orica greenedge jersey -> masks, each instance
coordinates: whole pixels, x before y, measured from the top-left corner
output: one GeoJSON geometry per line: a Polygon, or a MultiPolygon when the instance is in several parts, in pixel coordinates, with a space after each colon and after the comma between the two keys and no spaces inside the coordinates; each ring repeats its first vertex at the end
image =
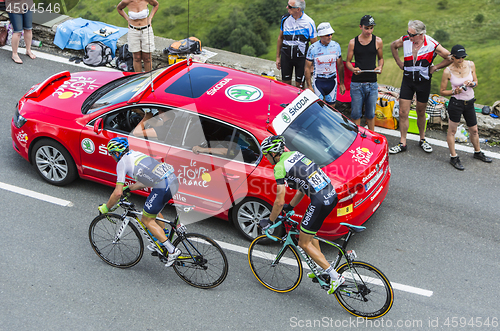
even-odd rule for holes
{"type": "Polygon", "coordinates": [[[330,179],[324,173],[319,166],[299,152],[292,152],[283,153],[279,161],[274,168],[274,173],[277,184],[282,185],[286,183],[289,187],[295,190],[299,190],[311,197],[326,189],[333,190],[330,179]]]}
{"type": "Polygon", "coordinates": [[[118,163],[116,168],[117,174],[117,183],[125,184],[126,174],[148,187],[152,187],[161,182],[165,179],[172,176],[174,172],[174,168],[168,164],[159,162],[153,158],[141,152],[131,150],[122,157],[118,163]]]}

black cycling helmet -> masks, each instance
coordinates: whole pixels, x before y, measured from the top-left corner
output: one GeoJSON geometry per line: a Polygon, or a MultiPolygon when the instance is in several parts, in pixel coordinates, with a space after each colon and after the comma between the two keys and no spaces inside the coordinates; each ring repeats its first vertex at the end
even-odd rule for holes
{"type": "Polygon", "coordinates": [[[260,148],[263,154],[265,155],[271,152],[281,154],[284,152],[285,144],[285,139],[283,136],[279,135],[274,135],[276,136],[270,136],[266,138],[262,141],[261,146],[260,148]]]}

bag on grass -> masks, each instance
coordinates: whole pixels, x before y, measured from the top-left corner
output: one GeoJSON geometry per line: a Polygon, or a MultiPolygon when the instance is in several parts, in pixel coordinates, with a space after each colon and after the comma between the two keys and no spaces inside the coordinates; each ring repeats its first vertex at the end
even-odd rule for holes
{"type": "Polygon", "coordinates": [[[83,58],[83,63],[90,66],[103,66],[112,61],[112,53],[111,48],[107,46],[103,43],[99,41],[94,41],[85,46],[84,52],[85,54],[83,58]]]}

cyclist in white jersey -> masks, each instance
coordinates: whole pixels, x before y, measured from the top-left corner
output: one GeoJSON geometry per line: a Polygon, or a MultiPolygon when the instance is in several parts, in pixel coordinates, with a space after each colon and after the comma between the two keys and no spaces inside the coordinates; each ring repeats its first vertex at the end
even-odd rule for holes
{"type": "MultiPolygon", "coordinates": [[[[142,221],[148,229],[160,242],[169,252],[168,259],[166,266],[170,266],[182,252],[173,246],[166,236],[164,231],[165,223],[156,221],[156,217],[177,192],[179,187],[179,183],[172,166],[168,164],[159,162],[153,158],[147,155],[137,151],[130,150],[127,138],[118,137],[110,140],[107,146],[108,152],[117,162],[117,180],[115,188],[107,203],[99,206],[99,212],[106,214],[119,200],[124,193],[129,195],[130,191],[151,187],[152,189],[150,194],[147,198],[143,210],[142,221]],[[136,183],[124,187],[127,175],[135,179],[136,183]]],[[[148,249],[152,251],[158,250],[156,245],[149,245],[148,249]]]]}

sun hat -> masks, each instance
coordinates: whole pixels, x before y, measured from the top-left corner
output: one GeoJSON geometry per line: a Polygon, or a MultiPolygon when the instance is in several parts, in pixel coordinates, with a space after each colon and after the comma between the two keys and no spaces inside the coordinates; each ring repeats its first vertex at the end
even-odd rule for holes
{"type": "Polygon", "coordinates": [[[331,26],[330,23],[326,22],[322,22],[324,23],[320,23],[317,28],[318,34],[318,36],[323,36],[332,34],[335,32],[331,26]]]}

